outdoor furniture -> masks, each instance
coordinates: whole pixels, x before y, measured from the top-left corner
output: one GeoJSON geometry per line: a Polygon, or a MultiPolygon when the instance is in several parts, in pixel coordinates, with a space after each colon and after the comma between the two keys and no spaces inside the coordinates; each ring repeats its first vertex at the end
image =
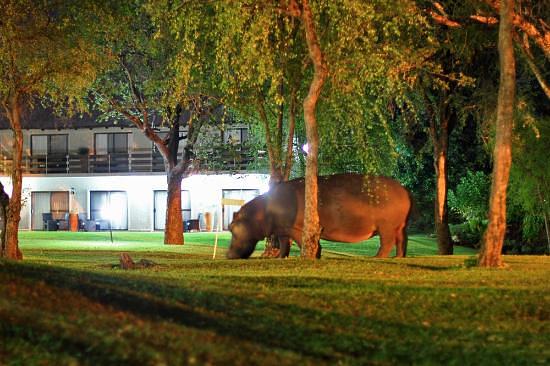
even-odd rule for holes
{"type": "Polygon", "coordinates": [[[64,219],[57,220],[58,226],[58,230],[68,231],[69,227],[69,214],[67,213],[64,214],[64,219]]]}
{"type": "Polygon", "coordinates": [[[43,230],[50,231],[57,231],[58,229],[58,223],[57,221],[53,219],[53,217],[52,213],[44,213],[42,214],[43,220],[43,230]]]}
{"type": "Polygon", "coordinates": [[[85,213],[80,213],[78,214],[78,218],[79,224],[78,222],[78,227],[80,231],[96,231],[96,221],[94,220],[88,220],[85,213]]]}
{"type": "Polygon", "coordinates": [[[190,220],[185,220],[184,223],[184,231],[188,232],[193,231],[200,231],[199,220],[197,219],[192,219],[190,220]]]}
{"type": "Polygon", "coordinates": [[[109,220],[99,219],[100,220],[95,220],[96,230],[100,230],[98,231],[104,230],[108,230],[110,229],[110,225],[109,220]]]}

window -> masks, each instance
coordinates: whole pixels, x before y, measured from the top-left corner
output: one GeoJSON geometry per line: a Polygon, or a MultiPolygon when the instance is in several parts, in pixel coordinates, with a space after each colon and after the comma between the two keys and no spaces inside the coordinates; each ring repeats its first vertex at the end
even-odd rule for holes
{"type": "MultiPolygon", "coordinates": [[[[167,190],[159,190],[154,192],[154,230],[164,230],[165,228],[166,215],[167,203],[167,190]]],[[[190,192],[186,190],[181,190],[181,202],[182,220],[186,221],[191,219],[191,205],[190,192]]]]}
{"type": "Polygon", "coordinates": [[[62,155],[66,155],[68,152],[68,135],[64,134],[59,134],[55,135],[31,135],[31,155],[56,155],[54,154],[62,155]]]}
{"type": "Polygon", "coordinates": [[[228,128],[223,131],[223,142],[226,144],[235,145],[244,144],[248,139],[248,128],[244,127],[245,128],[228,128]]]}
{"type": "Polygon", "coordinates": [[[127,193],[123,191],[90,191],[90,215],[92,220],[98,221],[101,229],[108,229],[110,224],[112,229],[119,230],[127,230],[128,226],[127,222],[128,214],[128,210],[127,193]]]}
{"type": "Polygon", "coordinates": [[[46,191],[48,192],[31,192],[31,212],[32,216],[31,221],[31,230],[44,230],[44,214],[50,215],[52,220],[63,220],[69,212],[69,192],[65,191],[52,192],[46,191]]]}
{"type": "Polygon", "coordinates": [[[128,153],[128,133],[95,133],[95,151],[96,155],[104,155],[116,153],[128,153]]]}

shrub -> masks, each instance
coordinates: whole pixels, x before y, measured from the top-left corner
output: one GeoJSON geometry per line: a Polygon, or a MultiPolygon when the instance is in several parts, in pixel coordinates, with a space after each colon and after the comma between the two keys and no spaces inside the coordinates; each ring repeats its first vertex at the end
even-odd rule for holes
{"type": "Polygon", "coordinates": [[[480,171],[475,172],[467,171],[466,176],[462,177],[459,183],[454,191],[450,190],[448,196],[448,203],[451,210],[459,215],[464,219],[466,223],[474,228],[478,228],[486,219],[487,215],[490,184],[490,176],[480,171]]]}
{"type": "Polygon", "coordinates": [[[483,220],[479,222],[472,222],[453,225],[450,225],[450,229],[453,241],[458,244],[464,246],[475,248],[479,248],[481,239],[484,232],[487,224],[487,220],[483,220]]]}

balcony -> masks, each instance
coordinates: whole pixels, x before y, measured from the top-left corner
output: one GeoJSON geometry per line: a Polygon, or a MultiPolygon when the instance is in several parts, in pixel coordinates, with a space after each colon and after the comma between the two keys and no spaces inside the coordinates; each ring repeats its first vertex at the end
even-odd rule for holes
{"type": "MultiPolygon", "coordinates": [[[[165,172],[163,156],[148,149],[143,149],[125,153],[96,154],[84,155],[76,153],[24,156],[22,166],[24,174],[33,175],[48,175],[52,174],[59,175],[82,174],[135,173],[142,173],[165,172]]],[[[252,160],[246,149],[225,149],[218,148],[203,152],[195,160],[195,166],[198,171],[205,172],[242,172],[247,171],[252,160]]],[[[9,175],[11,170],[12,158],[3,155],[0,159],[0,174],[9,175]]]]}

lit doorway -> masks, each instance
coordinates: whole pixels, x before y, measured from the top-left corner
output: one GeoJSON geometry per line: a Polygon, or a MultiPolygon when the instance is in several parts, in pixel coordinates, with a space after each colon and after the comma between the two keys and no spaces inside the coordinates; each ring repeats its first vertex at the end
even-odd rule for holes
{"type": "Polygon", "coordinates": [[[43,192],[31,192],[31,230],[45,230],[44,214],[47,214],[49,220],[64,220],[69,212],[69,191],[60,191],[56,192],[47,191],[43,192]]]}
{"type": "MultiPolygon", "coordinates": [[[[259,189],[222,189],[222,199],[229,199],[242,200],[246,203],[253,199],[259,195],[259,189]]],[[[227,205],[222,205],[223,226],[223,230],[228,230],[229,225],[233,219],[233,215],[241,208],[239,206],[227,205]]]]}
{"type": "Polygon", "coordinates": [[[100,230],[107,229],[110,227],[114,230],[128,230],[128,210],[127,193],[124,191],[90,191],[90,212],[91,220],[99,221],[100,230]]]}
{"type": "MultiPolygon", "coordinates": [[[[167,190],[154,190],[154,230],[164,230],[165,228],[166,217],[167,201],[167,190]]],[[[186,190],[181,190],[181,202],[182,220],[186,221],[191,219],[191,207],[190,192],[186,190]]]]}

